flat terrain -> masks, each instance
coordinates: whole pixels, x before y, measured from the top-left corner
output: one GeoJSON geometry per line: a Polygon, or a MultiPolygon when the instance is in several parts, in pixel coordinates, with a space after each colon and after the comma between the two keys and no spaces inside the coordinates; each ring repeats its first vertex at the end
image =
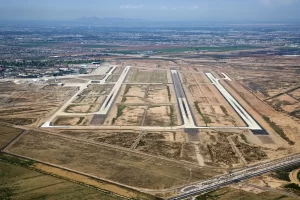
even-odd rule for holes
{"type": "MultiPolygon", "coordinates": [[[[299,59],[284,59],[276,56],[267,58],[257,57],[234,58],[228,57],[202,57],[197,54],[192,55],[178,53],[166,58],[141,57],[137,58],[112,56],[107,58],[108,65],[118,66],[105,82],[87,82],[93,79],[99,80],[104,76],[88,75],[81,77],[63,79],[65,86],[53,86],[38,84],[16,84],[11,82],[4,84],[0,83],[0,121],[15,124],[19,128],[30,131],[6,151],[12,153],[84,173],[110,181],[136,188],[150,190],[155,194],[166,197],[176,193],[176,190],[161,191],[165,189],[180,187],[189,183],[209,178],[227,171],[266,161],[275,159],[299,152],[300,130],[299,119],[300,93],[298,73],[292,66],[297,67],[299,59]],[[263,135],[247,128],[246,124],[205,74],[210,72],[230,94],[268,134],[263,135]],[[170,70],[177,70],[187,102],[184,107],[177,98],[170,70]],[[184,123],[181,112],[187,112],[187,104],[190,108],[192,117],[195,122],[190,131],[184,123]],[[97,113],[105,100],[111,99],[110,92],[117,96],[106,114],[97,113]],[[115,92],[114,85],[123,72],[126,66],[132,66],[119,90],[115,92]],[[38,128],[52,116],[50,125],[68,127],[38,128]],[[279,65],[286,73],[280,77],[281,72],[274,65],[279,65]]],[[[21,131],[4,127],[5,133],[0,132],[0,145],[4,146],[21,131]]],[[[240,193],[229,188],[227,193],[214,197],[229,199],[240,193]]],[[[40,162],[38,169],[50,172],[57,172],[57,169],[50,169],[40,162]]],[[[94,183],[97,187],[108,187],[94,183]]]]}
{"type": "Polygon", "coordinates": [[[219,127],[217,126],[226,127],[233,127],[237,126],[240,127],[245,126],[244,122],[240,118],[216,88],[211,84],[209,80],[204,73],[198,72],[194,73],[183,71],[182,73],[182,77],[189,102],[191,106],[192,111],[196,120],[196,124],[199,126],[210,126],[219,127]]]}
{"type": "Polygon", "coordinates": [[[131,146],[137,138],[137,136],[140,134],[136,132],[122,131],[94,131],[78,131],[74,130],[76,131],[63,131],[59,133],[59,134],[74,138],[81,139],[88,141],[103,143],[104,143],[117,146],[126,148],[130,148],[131,146]]]}
{"type": "Polygon", "coordinates": [[[125,198],[118,197],[107,193],[102,192],[98,190],[81,185],[65,180],[61,179],[32,170],[23,167],[10,164],[4,161],[0,160],[0,199],[13,199],[17,200],[30,199],[45,199],[49,200],[62,199],[91,199],[120,200],[125,198]]]}
{"type": "Polygon", "coordinates": [[[129,73],[126,82],[129,83],[168,83],[167,75],[167,71],[160,70],[152,71],[154,70],[136,69],[132,69],[129,73]]]}
{"type": "Polygon", "coordinates": [[[221,171],[208,168],[200,168],[184,164],[177,163],[162,159],[127,152],[94,144],[87,143],[82,141],[77,141],[37,132],[29,132],[9,149],[9,152],[51,163],[76,170],[131,186],[143,188],[156,189],[160,189],[169,188],[182,185],[191,182],[208,178],[221,173],[221,171]],[[47,156],[43,155],[47,152],[47,156]]]}
{"type": "Polygon", "coordinates": [[[0,83],[0,121],[12,124],[19,125],[37,125],[40,120],[46,120],[53,111],[61,106],[63,102],[70,98],[76,92],[76,87],[64,87],[58,86],[40,85],[18,84],[10,82],[6,83],[0,83]]]}
{"type": "Polygon", "coordinates": [[[0,125],[0,149],[4,148],[7,144],[20,134],[22,131],[22,130],[6,126],[0,125]]]}
{"type": "Polygon", "coordinates": [[[272,192],[265,192],[257,194],[251,193],[253,192],[248,192],[231,188],[227,187],[229,188],[225,188],[212,192],[208,193],[196,198],[198,200],[230,200],[234,199],[239,200],[254,200],[252,199],[259,200],[273,200],[277,199],[284,200],[294,200],[299,199],[272,192]]]}

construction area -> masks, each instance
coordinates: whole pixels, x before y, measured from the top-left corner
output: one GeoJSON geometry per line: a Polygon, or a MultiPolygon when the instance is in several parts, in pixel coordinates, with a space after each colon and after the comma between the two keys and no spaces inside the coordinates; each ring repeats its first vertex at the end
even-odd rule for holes
{"type": "MultiPolygon", "coordinates": [[[[0,124],[14,126],[17,130],[3,129],[15,136],[7,140],[7,134],[3,134],[4,139],[0,141],[4,152],[45,165],[43,169],[56,173],[55,168],[68,171],[81,176],[85,176],[106,183],[97,187],[116,192],[105,184],[119,186],[117,193],[122,196],[133,197],[140,195],[153,195],[164,198],[178,194],[178,189],[190,184],[212,178],[231,171],[280,158],[298,152],[300,146],[299,107],[300,89],[294,85],[282,91],[276,91],[254,84],[252,79],[259,77],[256,72],[249,73],[251,77],[242,78],[242,72],[232,68],[227,65],[210,60],[200,63],[184,60],[171,61],[167,60],[152,60],[145,58],[137,59],[115,60],[111,58],[94,73],[80,77],[61,78],[62,86],[50,84],[28,84],[16,82],[0,83],[0,124]],[[142,194],[130,194],[134,190],[142,192],[142,194]],[[285,123],[279,121],[280,117],[285,123]]],[[[238,60],[228,60],[227,63],[236,63],[238,60]]]]}

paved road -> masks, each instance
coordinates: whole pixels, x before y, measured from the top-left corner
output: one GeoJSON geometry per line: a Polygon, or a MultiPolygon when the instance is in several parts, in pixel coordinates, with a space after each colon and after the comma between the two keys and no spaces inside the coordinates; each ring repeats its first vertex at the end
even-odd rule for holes
{"type": "Polygon", "coordinates": [[[219,176],[215,178],[187,186],[181,189],[180,194],[176,196],[168,199],[171,200],[179,200],[198,195],[202,193],[214,190],[226,185],[232,184],[232,183],[247,179],[269,172],[282,168],[295,165],[300,163],[300,154],[295,154],[295,155],[265,163],[257,165],[240,170],[234,172],[229,174],[219,176]]]}

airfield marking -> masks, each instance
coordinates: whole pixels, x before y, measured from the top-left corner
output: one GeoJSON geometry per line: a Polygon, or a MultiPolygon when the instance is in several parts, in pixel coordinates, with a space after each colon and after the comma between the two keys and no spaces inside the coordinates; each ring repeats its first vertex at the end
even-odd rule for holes
{"type": "MultiPolygon", "coordinates": [[[[232,107],[239,115],[244,122],[248,125],[249,129],[254,130],[263,130],[260,126],[250,115],[236,100],[223,86],[219,81],[219,79],[217,79],[210,73],[205,73],[206,75],[215,86],[228,102],[232,107]]],[[[226,74],[226,78],[230,78],[227,76],[226,74]]]]}

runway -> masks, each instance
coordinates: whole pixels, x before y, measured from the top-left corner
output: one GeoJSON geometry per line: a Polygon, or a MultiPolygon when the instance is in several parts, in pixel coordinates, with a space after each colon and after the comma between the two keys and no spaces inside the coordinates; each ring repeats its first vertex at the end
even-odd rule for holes
{"type": "MultiPolygon", "coordinates": [[[[236,100],[223,86],[219,81],[219,80],[214,77],[211,73],[205,73],[206,75],[219,91],[227,101],[238,114],[241,118],[247,125],[249,129],[254,130],[263,130],[261,127],[252,117],[236,100]]],[[[228,77],[227,74],[226,77],[228,77]]]]}

